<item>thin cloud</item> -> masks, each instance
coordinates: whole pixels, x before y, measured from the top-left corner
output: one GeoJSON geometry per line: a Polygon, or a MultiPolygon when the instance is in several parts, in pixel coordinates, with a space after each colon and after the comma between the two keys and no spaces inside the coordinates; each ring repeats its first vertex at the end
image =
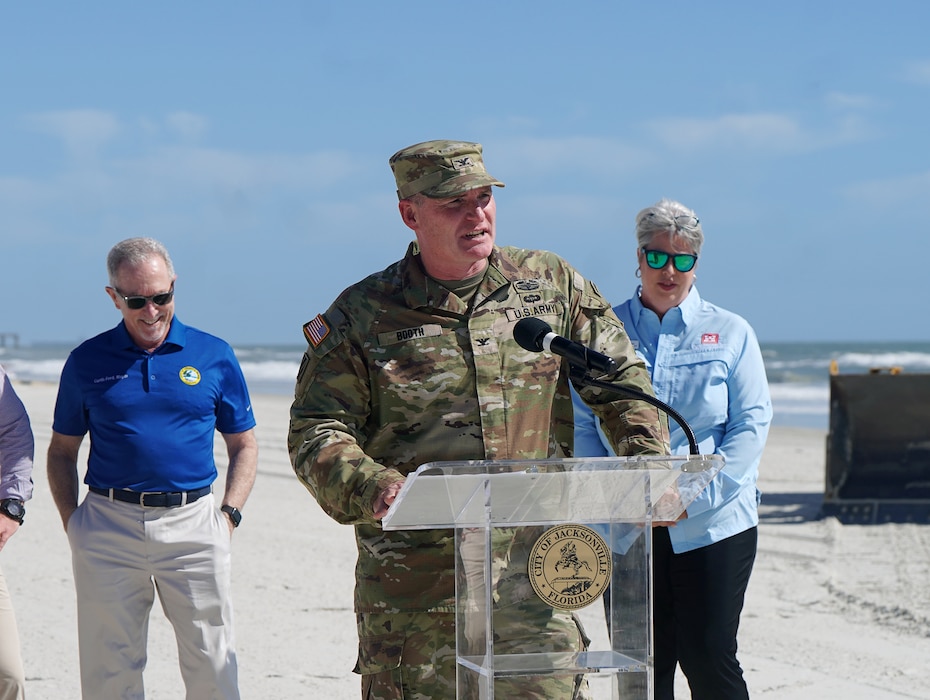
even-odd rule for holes
{"type": "Polygon", "coordinates": [[[31,215],[35,212],[43,212],[49,210],[45,205],[47,201],[47,187],[37,182],[23,178],[0,177],[0,228],[4,233],[4,240],[11,245],[21,241],[34,243],[48,235],[53,226],[42,217],[31,215]]]}
{"type": "Polygon", "coordinates": [[[654,120],[648,127],[664,146],[677,150],[697,152],[706,150],[763,153],[798,153],[814,151],[842,144],[861,141],[871,136],[871,130],[862,119],[854,115],[846,115],[827,128],[817,131],[805,127],[796,118],[776,113],[754,113],[750,114],[731,114],[709,119],[678,118],[654,120]]]}
{"type": "Polygon", "coordinates": [[[570,137],[561,139],[545,139],[541,138],[509,139],[486,149],[486,156],[493,162],[488,166],[492,173],[499,168],[503,171],[518,172],[522,175],[529,173],[550,174],[555,172],[568,173],[574,172],[617,175],[617,173],[632,172],[644,164],[651,162],[652,158],[648,151],[613,139],[590,137],[570,137]]]}
{"type": "Polygon", "coordinates": [[[279,188],[299,190],[323,186],[348,180],[358,169],[352,164],[358,161],[346,153],[334,151],[303,154],[285,154],[275,153],[255,154],[217,149],[172,146],[162,148],[135,158],[124,159],[115,165],[119,172],[128,177],[160,182],[166,188],[174,190],[179,186],[212,187],[242,187],[258,189],[279,188]]]}
{"type": "Polygon", "coordinates": [[[359,173],[361,160],[344,151],[323,151],[307,153],[254,153],[205,147],[192,144],[208,131],[208,119],[190,112],[177,111],[160,118],[143,117],[123,124],[115,115],[99,110],[67,110],[29,115],[24,121],[30,130],[48,135],[63,143],[75,160],[39,182],[12,174],[0,183],[0,195],[6,201],[16,201],[16,192],[30,192],[29,201],[71,200],[65,191],[77,188],[82,195],[94,191],[102,195],[108,191],[114,196],[131,196],[132,190],[140,190],[140,198],[150,201],[161,196],[169,198],[179,194],[204,193],[232,187],[266,191],[272,187],[294,192],[345,182],[359,173]],[[118,137],[119,149],[104,149],[118,137]]]}
{"type": "Polygon", "coordinates": [[[69,154],[76,159],[82,160],[96,156],[103,146],[114,139],[121,131],[120,122],[115,116],[105,111],[86,109],[38,113],[25,117],[26,124],[35,131],[51,135],[61,140],[69,154]]]}
{"type": "Polygon", "coordinates": [[[21,206],[26,203],[33,204],[43,202],[43,186],[36,182],[25,178],[17,177],[0,177],[0,207],[6,210],[21,206]]]}
{"type": "Polygon", "coordinates": [[[871,96],[838,92],[828,92],[824,97],[824,101],[827,106],[835,109],[846,110],[862,110],[871,108],[875,106],[875,101],[871,96]]]}
{"type": "Polygon", "coordinates": [[[475,120],[471,123],[472,131],[479,134],[484,133],[506,133],[515,130],[528,130],[540,128],[540,118],[523,115],[512,114],[498,117],[483,117],[475,120]]]}
{"type": "Polygon", "coordinates": [[[898,207],[905,204],[915,204],[919,206],[930,197],[930,171],[901,177],[863,182],[845,188],[844,193],[850,200],[857,202],[864,202],[878,208],[885,208],[898,207]]]}
{"type": "Polygon", "coordinates": [[[802,129],[796,120],[780,114],[761,113],[757,114],[734,114],[708,119],[682,118],[661,119],[651,122],[650,129],[664,145],[675,149],[696,150],[727,148],[759,150],[798,150],[804,139],[802,129]]]}
{"type": "Polygon", "coordinates": [[[902,75],[902,79],[906,82],[927,86],[930,86],[930,60],[924,60],[922,61],[915,61],[905,64],[902,75]]]}
{"type": "MultiPolygon", "coordinates": [[[[199,235],[253,226],[260,216],[274,221],[300,224],[313,203],[331,202],[333,193],[346,192],[349,200],[359,194],[358,187],[372,179],[363,160],[346,151],[286,152],[252,152],[202,147],[189,142],[208,129],[208,121],[188,112],[153,118],[147,116],[122,122],[108,112],[89,110],[37,113],[25,119],[28,128],[64,145],[73,157],[58,163],[47,173],[5,173],[0,179],[0,228],[17,237],[48,237],[61,230],[73,236],[73,223],[92,219],[94,229],[107,237],[142,228],[147,230],[196,231],[199,235]]],[[[339,213],[344,220],[353,206],[350,200],[339,213]]],[[[326,227],[334,227],[338,222],[327,218],[326,227]]]]}
{"type": "Polygon", "coordinates": [[[203,116],[188,112],[180,111],[169,114],[166,118],[166,123],[171,130],[179,135],[186,141],[197,141],[208,130],[208,120],[203,116]]]}

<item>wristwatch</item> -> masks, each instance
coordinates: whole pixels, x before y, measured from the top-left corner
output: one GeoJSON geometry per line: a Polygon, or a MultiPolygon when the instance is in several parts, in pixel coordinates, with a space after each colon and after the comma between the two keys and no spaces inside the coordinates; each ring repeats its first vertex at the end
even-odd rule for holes
{"type": "Polygon", "coordinates": [[[227,514],[232,522],[234,527],[238,527],[240,524],[242,518],[242,514],[236,507],[229,505],[221,505],[221,511],[227,514]]]}
{"type": "Polygon", "coordinates": [[[15,498],[8,498],[0,501],[0,512],[7,517],[16,521],[22,524],[24,520],[25,513],[25,509],[23,501],[15,498]]]}

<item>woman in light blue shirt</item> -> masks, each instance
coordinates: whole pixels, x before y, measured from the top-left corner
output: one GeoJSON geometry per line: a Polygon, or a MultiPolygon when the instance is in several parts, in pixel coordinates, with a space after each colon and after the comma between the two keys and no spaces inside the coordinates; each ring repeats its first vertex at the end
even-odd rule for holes
{"type": "MultiPolygon", "coordinates": [[[[773,414],[761,351],[753,330],[743,318],[703,300],[694,285],[696,266],[703,242],[702,226],[693,211],[677,202],[664,199],[636,215],[636,227],[639,288],[633,297],[614,309],[650,372],[656,396],[678,411],[693,429],[701,454],[719,454],[725,458],[725,467],[671,528],[657,526],[653,531],[655,676],[655,700],[673,700],[675,666],[679,663],[689,682],[694,700],[749,698],[736,653],[739,618],[756,551],[759,493],[756,486],[758,467],[773,414]]],[[[576,397],[575,456],[600,456],[612,453],[591,411],[576,397]]],[[[670,421],[670,444],[674,454],[688,454],[688,441],[681,427],[670,421]]]]}

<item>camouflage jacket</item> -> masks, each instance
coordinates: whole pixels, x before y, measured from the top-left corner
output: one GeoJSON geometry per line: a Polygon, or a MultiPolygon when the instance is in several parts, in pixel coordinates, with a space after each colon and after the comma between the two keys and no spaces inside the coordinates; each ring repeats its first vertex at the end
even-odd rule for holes
{"type": "MultiPolygon", "coordinates": [[[[385,488],[427,462],[475,459],[535,459],[572,456],[573,414],[566,366],[555,354],[524,351],[512,337],[514,324],[530,314],[548,322],[555,333],[578,341],[616,359],[620,369],[608,380],[652,394],[649,376],[614,313],[594,285],[553,253],[513,248],[494,248],[488,270],[471,303],[467,303],[424,274],[414,242],[403,260],[345,290],[326,312],[303,327],[310,342],[299,369],[287,445],[296,474],[332,518],[355,526],[358,551],[355,604],[358,612],[409,612],[454,609],[454,560],[451,530],[383,531],[372,515],[375,498],[385,488]]],[[[619,454],[667,454],[668,427],[655,408],[642,401],[625,399],[588,387],[580,395],[603,421],[604,429],[619,454]]]]}

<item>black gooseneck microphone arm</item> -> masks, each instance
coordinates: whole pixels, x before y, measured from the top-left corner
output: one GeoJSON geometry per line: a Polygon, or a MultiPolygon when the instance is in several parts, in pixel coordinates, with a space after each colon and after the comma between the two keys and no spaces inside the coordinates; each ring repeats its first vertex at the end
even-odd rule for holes
{"type": "Polygon", "coordinates": [[[586,369],[577,365],[570,364],[570,380],[577,386],[592,386],[616,393],[628,395],[648,403],[669,415],[683,429],[689,444],[689,454],[698,455],[699,451],[693,430],[681,414],[664,402],[651,395],[626,387],[616,385],[594,379],[589,376],[586,369]]]}
{"type": "Polygon", "coordinates": [[[555,334],[549,324],[537,317],[524,317],[515,324],[513,331],[513,339],[524,349],[533,352],[550,352],[565,359],[570,368],[570,379],[578,386],[594,386],[611,392],[629,395],[644,401],[663,411],[677,422],[683,430],[688,440],[691,455],[699,455],[695,437],[693,431],[685,419],[675,410],[663,401],[637,390],[600,381],[592,378],[590,374],[596,372],[598,377],[616,372],[618,365],[613,359],[582,344],[555,334]]]}

